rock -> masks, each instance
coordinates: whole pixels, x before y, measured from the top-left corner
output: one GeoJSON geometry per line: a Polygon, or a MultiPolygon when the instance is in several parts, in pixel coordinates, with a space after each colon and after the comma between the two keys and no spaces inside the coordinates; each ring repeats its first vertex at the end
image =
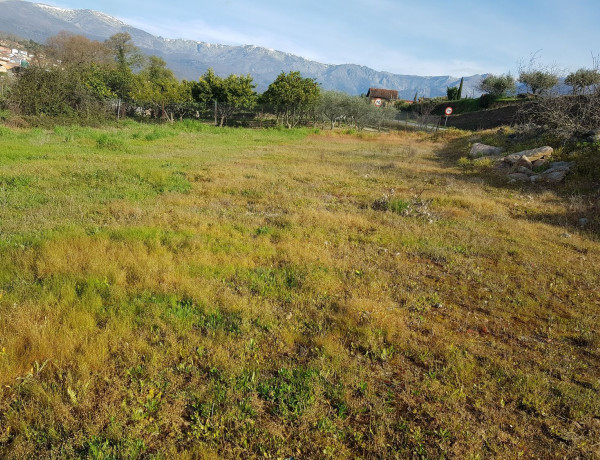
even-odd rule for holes
{"type": "Polygon", "coordinates": [[[556,166],[553,165],[548,169],[542,174],[549,174],[554,172],[563,171],[569,172],[571,167],[562,165],[556,166]]]}
{"type": "Polygon", "coordinates": [[[538,168],[542,166],[547,163],[547,160],[545,159],[539,159],[532,162],[532,168],[538,168]]]}
{"type": "Polygon", "coordinates": [[[527,156],[523,155],[516,163],[515,166],[518,167],[525,167],[528,169],[532,169],[532,163],[527,156]]]}
{"type": "Polygon", "coordinates": [[[509,164],[504,162],[498,162],[494,167],[494,169],[500,172],[509,172],[511,168],[509,164]]]}
{"type": "Polygon", "coordinates": [[[511,154],[504,157],[503,160],[506,163],[512,166],[513,165],[517,163],[523,155],[519,153],[515,154],[511,154]]]}
{"type": "Polygon", "coordinates": [[[527,174],[519,173],[511,173],[513,174],[508,174],[507,177],[508,178],[512,181],[519,181],[524,182],[529,181],[529,177],[527,174]]]}
{"type": "Polygon", "coordinates": [[[480,143],[476,143],[472,145],[469,155],[470,159],[478,158],[484,156],[492,156],[501,154],[503,150],[502,148],[491,146],[484,144],[480,143]]]}
{"type": "Polygon", "coordinates": [[[521,173],[530,176],[533,174],[533,171],[525,166],[520,166],[516,169],[516,173],[521,173]]]}
{"type": "Polygon", "coordinates": [[[544,181],[554,184],[555,183],[559,183],[563,181],[565,177],[568,172],[568,170],[562,170],[558,171],[552,171],[548,173],[548,171],[545,172],[542,176],[544,181]]]}
{"type": "Polygon", "coordinates": [[[536,183],[537,182],[541,179],[541,175],[533,175],[529,177],[529,179],[532,183],[536,183]]]}
{"type": "Polygon", "coordinates": [[[551,169],[558,169],[566,167],[570,169],[575,163],[573,162],[557,161],[550,164],[551,169]]]}
{"type": "Polygon", "coordinates": [[[544,146],[538,148],[524,151],[519,153],[528,157],[532,162],[537,160],[551,157],[553,153],[553,148],[549,146],[544,146]]]}
{"type": "Polygon", "coordinates": [[[552,156],[553,148],[549,146],[543,146],[535,149],[527,150],[508,155],[503,160],[512,165],[519,161],[524,155],[529,161],[533,162],[540,159],[546,159],[552,156]]]}
{"type": "Polygon", "coordinates": [[[583,228],[584,227],[589,223],[587,222],[589,222],[587,218],[580,218],[578,222],[579,222],[579,226],[583,228]]]}

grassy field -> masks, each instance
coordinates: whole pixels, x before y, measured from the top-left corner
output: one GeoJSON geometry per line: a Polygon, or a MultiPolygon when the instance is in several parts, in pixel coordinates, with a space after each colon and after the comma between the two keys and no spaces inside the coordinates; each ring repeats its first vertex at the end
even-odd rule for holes
{"type": "Polygon", "coordinates": [[[127,125],[112,129],[58,128],[52,131],[0,129],[0,457],[187,458],[600,458],[600,242],[596,232],[577,228],[577,213],[589,203],[569,183],[556,189],[508,185],[487,173],[457,166],[469,139],[453,133],[438,139],[419,134],[345,134],[308,131],[217,129],[189,122],[171,126],[127,125]]]}

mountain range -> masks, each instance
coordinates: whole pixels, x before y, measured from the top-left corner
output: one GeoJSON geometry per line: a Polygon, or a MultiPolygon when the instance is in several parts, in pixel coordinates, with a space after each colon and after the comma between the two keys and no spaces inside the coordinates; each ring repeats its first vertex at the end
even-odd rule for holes
{"type": "MultiPolygon", "coordinates": [[[[365,94],[370,86],[399,90],[399,98],[412,100],[417,92],[420,97],[432,97],[446,95],[446,87],[459,85],[460,77],[400,75],[387,72],[377,71],[367,67],[353,64],[334,65],[321,63],[280,51],[251,45],[235,46],[208,43],[199,41],[158,37],[134,27],[101,12],[89,10],[70,10],[22,0],[0,0],[0,31],[43,43],[50,37],[62,31],[83,35],[91,39],[103,41],[115,33],[125,32],[130,34],[134,43],[145,53],[162,57],[178,78],[195,80],[211,66],[218,75],[225,76],[231,74],[251,74],[259,92],[263,92],[279,73],[297,70],[305,77],[312,77],[321,84],[323,89],[341,91],[351,94],[365,94]]],[[[480,91],[476,88],[481,79],[482,75],[464,76],[463,95],[479,95],[480,91]]]]}

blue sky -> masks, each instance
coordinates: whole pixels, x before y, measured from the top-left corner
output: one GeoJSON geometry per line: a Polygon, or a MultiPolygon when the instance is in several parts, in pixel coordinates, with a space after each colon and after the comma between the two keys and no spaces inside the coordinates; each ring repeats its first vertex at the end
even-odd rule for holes
{"type": "Polygon", "coordinates": [[[600,0],[388,0],[197,0],[193,1],[123,0],[41,0],[47,4],[67,8],[83,8],[99,10],[156,35],[233,45],[248,44],[262,46],[296,54],[322,62],[335,64],[352,63],[401,74],[462,76],[480,73],[516,73],[520,61],[527,62],[534,53],[540,64],[551,65],[567,70],[592,66],[592,55],[600,55],[600,0]]]}

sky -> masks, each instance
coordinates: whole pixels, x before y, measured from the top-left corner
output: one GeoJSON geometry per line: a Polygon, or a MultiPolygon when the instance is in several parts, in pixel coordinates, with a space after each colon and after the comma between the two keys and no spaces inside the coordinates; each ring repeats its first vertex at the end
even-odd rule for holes
{"type": "Polygon", "coordinates": [[[527,65],[533,57],[536,66],[550,66],[566,71],[592,66],[592,56],[600,55],[600,0],[409,0],[187,0],[166,2],[161,0],[39,0],[37,2],[65,8],[97,10],[116,17],[129,24],[159,36],[233,45],[256,45],[283,51],[328,64],[357,64],[398,74],[463,76],[486,73],[518,73],[519,64],[527,65]]]}

